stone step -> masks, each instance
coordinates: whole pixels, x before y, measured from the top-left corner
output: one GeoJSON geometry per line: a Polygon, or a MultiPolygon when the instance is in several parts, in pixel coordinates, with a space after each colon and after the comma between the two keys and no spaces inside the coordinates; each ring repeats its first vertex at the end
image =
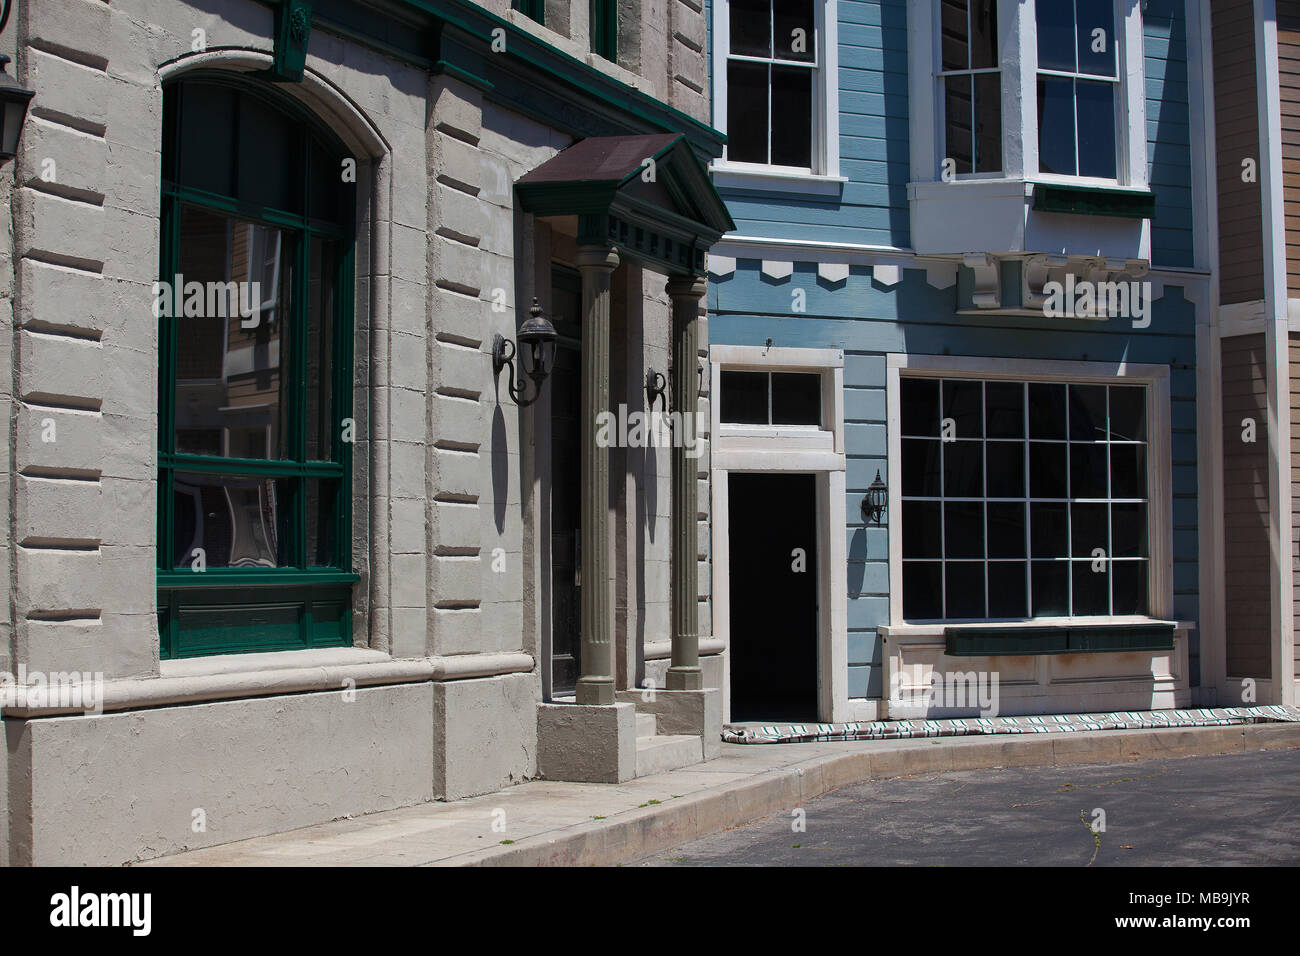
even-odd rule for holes
{"type": "Polygon", "coordinates": [[[636,736],[639,738],[656,736],[657,732],[657,717],[652,713],[637,712],[635,716],[636,718],[636,736]]]}
{"type": "Polygon", "coordinates": [[[703,761],[703,745],[700,737],[696,735],[657,735],[646,737],[639,737],[637,741],[636,768],[636,775],[640,777],[692,765],[703,761]]]}

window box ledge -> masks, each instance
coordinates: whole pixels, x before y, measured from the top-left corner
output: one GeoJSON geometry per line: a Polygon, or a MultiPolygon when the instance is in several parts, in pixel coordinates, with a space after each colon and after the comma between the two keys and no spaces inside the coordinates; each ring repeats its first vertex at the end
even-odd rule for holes
{"type": "Polygon", "coordinates": [[[1150,190],[1122,187],[1068,184],[1003,178],[971,179],[950,182],[912,181],[907,188],[912,225],[913,246],[918,255],[965,256],[978,249],[1000,257],[1051,251],[1056,254],[1099,256],[1103,258],[1148,260],[1150,256],[1150,217],[1155,195],[1150,190]]]}
{"type": "Polygon", "coordinates": [[[1040,182],[1033,187],[1033,209],[1040,212],[1100,216],[1133,219],[1150,219],[1154,216],[1155,193],[1148,189],[1125,189],[1110,187],[1082,186],[1040,182]]]}
{"type": "Polygon", "coordinates": [[[710,169],[715,187],[720,190],[749,190],[832,199],[839,199],[848,178],[772,168],[741,167],[716,163],[710,169]]]}

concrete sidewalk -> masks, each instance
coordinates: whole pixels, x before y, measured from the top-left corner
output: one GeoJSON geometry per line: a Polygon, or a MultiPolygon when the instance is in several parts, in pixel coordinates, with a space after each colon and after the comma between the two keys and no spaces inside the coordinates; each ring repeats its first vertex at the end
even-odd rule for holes
{"type": "Polygon", "coordinates": [[[638,860],[673,846],[794,807],[844,784],[923,773],[1000,767],[1122,763],[1128,760],[1300,748],[1300,724],[1255,724],[1205,728],[1086,732],[1015,737],[966,737],[914,740],[723,746],[722,757],[687,768],[640,778],[618,785],[534,781],[492,794],[450,803],[429,803],[178,854],[136,865],[232,866],[461,865],[607,865],[638,860]]]}

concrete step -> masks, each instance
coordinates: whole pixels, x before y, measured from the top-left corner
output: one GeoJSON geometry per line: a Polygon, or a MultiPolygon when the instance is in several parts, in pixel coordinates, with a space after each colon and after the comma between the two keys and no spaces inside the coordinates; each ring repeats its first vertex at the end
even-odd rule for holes
{"type": "Polygon", "coordinates": [[[657,717],[652,713],[637,712],[635,716],[636,718],[636,736],[639,738],[656,736],[657,732],[657,717]]]}
{"type": "Polygon", "coordinates": [[[640,777],[692,765],[703,760],[703,746],[701,738],[696,735],[657,735],[637,738],[636,775],[640,777]]]}

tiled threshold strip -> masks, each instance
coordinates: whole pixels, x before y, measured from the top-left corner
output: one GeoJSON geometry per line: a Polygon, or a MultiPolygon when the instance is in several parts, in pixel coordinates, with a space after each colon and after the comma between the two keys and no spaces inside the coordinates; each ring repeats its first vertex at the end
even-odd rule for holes
{"type": "Polygon", "coordinates": [[[908,739],[957,736],[1065,733],[1084,731],[1186,728],[1277,722],[1300,723],[1300,707],[1267,704],[1266,706],[1118,712],[1108,713],[880,721],[865,723],[776,725],[752,727],[725,727],[722,734],[723,741],[739,744],[759,744],[908,739]]]}

